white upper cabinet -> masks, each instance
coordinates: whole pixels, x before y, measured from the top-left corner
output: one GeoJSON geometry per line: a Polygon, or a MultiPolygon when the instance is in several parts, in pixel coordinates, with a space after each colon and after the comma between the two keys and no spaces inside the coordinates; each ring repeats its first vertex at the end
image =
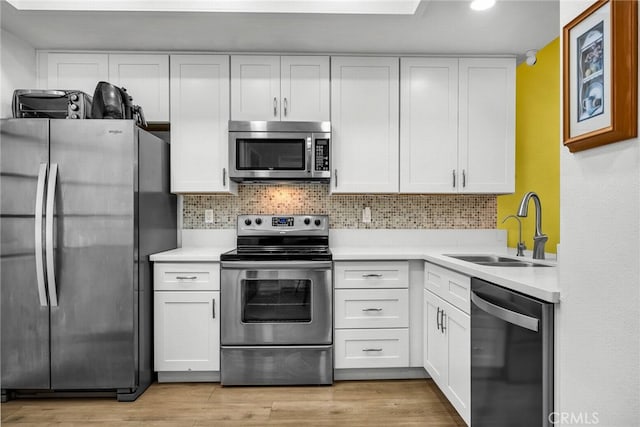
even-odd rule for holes
{"type": "Polygon", "coordinates": [[[401,62],[401,176],[400,193],[509,193],[515,191],[515,63],[513,59],[493,58],[458,59],[454,58],[403,58],[401,62]]]}
{"type": "Polygon", "coordinates": [[[231,116],[233,120],[280,120],[280,56],[248,56],[231,56],[231,116]]]}
{"type": "Polygon", "coordinates": [[[195,193],[234,192],[237,186],[228,180],[228,131],[229,109],[229,57],[225,55],[171,55],[171,190],[175,193],[195,193]]]}
{"type": "Polygon", "coordinates": [[[515,191],[515,59],[491,59],[469,58],[460,60],[460,75],[459,98],[460,107],[459,166],[463,172],[462,192],[473,193],[491,192],[496,193],[511,193],[515,191]]]}
{"type": "Polygon", "coordinates": [[[399,191],[399,59],[392,57],[333,57],[331,67],[331,109],[333,161],[334,172],[332,176],[331,189],[332,193],[393,193],[399,191]]]}
{"type": "Polygon", "coordinates": [[[282,56],[281,61],[281,120],[288,121],[330,121],[330,100],[329,57],[323,56],[282,56]]]}
{"type": "Polygon", "coordinates": [[[39,53],[39,59],[42,63],[41,69],[41,80],[47,89],[67,89],[80,90],[92,96],[99,81],[105,81],[120,87],[125,87],[133,100],[133,104],[141,106],[147,121],[156,122],[169,122],[169,74],[168,55],[156,54],[152,55],[138,54],[44,53],[39,53]]]}
{"type": "Polygon", "coordinates": [[[329,121],[329,56],[280,56],[234,55],[231,59],[231,116],[233,120],[300,121],[329,121]]]}
{"type": "Polygon", "coordinates": [[[401,99],[400,156],[401,160],[400,175],[400,193],[449,193],[455,190],[454,183],[458,154],[458,58],[401,58],[401,99]]]}
{"type": "Polygon", "coordinates": [[[156,122],[169,122],[169,55],[118,54],[109,55],[109,82],[117,86],[126,88],[128,93],[133,97],[133,104],[141,106],[147,121],[156,122]]]}
{"type": "Polygon", "coordinates": [[[55,53],[44,54],[39,56],[41,63],[46,63],[46,69],[41,71],[47,74],[40,80],[44,82],[45,89],[80,90],[92,96],[99,81],[108,81],[109,77],[109,54],[55,53]]]}

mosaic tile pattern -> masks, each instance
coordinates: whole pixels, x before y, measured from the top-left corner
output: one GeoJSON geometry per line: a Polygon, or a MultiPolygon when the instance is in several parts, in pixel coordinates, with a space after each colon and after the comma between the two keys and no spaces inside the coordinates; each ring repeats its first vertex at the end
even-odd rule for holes
{"type": "Polygon", "coordinates": [[[488,229],[496,228],[497,203],[495,195],[451,195],[367,194],[329,195],[327,187],[323,185],[306,184],[302,185],[239,185],[238,196],[228,195],[185,195],[183,206],[183,229],[235,229],[237,215],[249,213],[262,214],[326,214],[330,216],[330,228],[337,229],[488,229]],[[361,222],[362,208],[366,206],[372,207],[372,223],[366,224],[361,222]],[[204,209],[212,209],[214,213],[214,224],[204,224],[204,209]]]}

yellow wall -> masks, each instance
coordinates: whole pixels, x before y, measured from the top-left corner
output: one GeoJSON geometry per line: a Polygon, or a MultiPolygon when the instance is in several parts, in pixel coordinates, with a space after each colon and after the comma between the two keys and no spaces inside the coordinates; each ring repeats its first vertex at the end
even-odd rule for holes
{"type": "MultiPolygon", "coordinates": [[[[537,63],[532,67],[523,62],[516,70],[516,182],[514,194],[497,197],[498,228],[508,229],[508,246],[516,247],[518,236],[518,225],[516,220],[510,219],[502,225],[505,216],[516,213],[522,196],[529,191],[534,191],[539,195],[542,206],[542,230],[549,238],[545,248],[546,252],[555,253],[559,238],[559,202],[560,178],[559,173],[560,141],[559,136],[560,62],[560,42],[559,37],[546,46],[537,53],[537,63]]],[[[533,250],[533,239],[535,224],[535,212],[533,202],[530,201],[529,216],[521,219],[523,224],[523,240],[529,250],[533,250]]]]}

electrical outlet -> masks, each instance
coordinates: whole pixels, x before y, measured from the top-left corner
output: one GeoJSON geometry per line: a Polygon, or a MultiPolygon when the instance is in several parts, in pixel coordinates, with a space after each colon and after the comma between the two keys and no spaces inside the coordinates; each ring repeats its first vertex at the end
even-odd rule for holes
{"type": "Polygon", "coordinates": [[[362,222],[365,223],[371,223],[372,220],[371,209],[370,207],[364,207],[362,211],[362,222]]]}
{"type": "Polygon", "coordinates": [[[205,209],[205,217],[204,219],[206,224],[212,224],[214,223],[214,219],[213,210],[211,209],[205,209]]]}

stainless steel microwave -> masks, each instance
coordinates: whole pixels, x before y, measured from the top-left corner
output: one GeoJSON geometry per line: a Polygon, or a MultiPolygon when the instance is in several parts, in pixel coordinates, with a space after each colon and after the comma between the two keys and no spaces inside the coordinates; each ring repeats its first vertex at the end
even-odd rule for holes
{"type": "Polygon", "coordinates": [[[331,135],[330,122],[243,121],[229,121],[229,163],[230,179],[237,182],[276,182],[291,181],[314,182],[329,182],[331,175],[330,157],[331,135]]]}

